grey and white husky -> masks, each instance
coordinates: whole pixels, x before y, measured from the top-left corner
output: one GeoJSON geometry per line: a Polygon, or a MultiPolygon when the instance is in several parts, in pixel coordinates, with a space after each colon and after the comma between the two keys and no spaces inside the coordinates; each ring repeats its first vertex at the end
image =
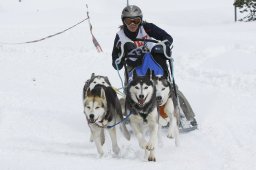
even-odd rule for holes
{"type": "Polygon", "coordinates": [[[156,89],[152,80],[149,76],[139,77],[134,74],[133,79],[128,85],[127,90],[126,101],[126,106],[128,110],[131,114],[129,118],[130,118],[130,123],[133,130],[138,140],[140,147],[145,150],[145,157],[147,157],[148,161],[156,161],[155,154],[155,149],[157,141],[158,131],[158,116],[156,98],[156,89]],[[145,123],[149,129],[150,135],[148,142],[146,141],[144,131],[145,123]]]}
{"type": "MultiPolygon", "coordinates": [[[[91,131],[91,141],[95,142],[99,154],[101,157],[104,153],[102,147],[105,141],[104,129],[107,129],[110,135],[112,143],[112,149],[115,154],[118,154],[120,151],[117,141],[115,124],[123,120],[123,116],[120,103],[116,93],[110,84],[107,78],[103,76],[98,76],[92,75],[91,79],[85,84],[83,92],[83,96],[84,112],[89,126],[91,131]]],[[[118,125],[127,140],[130,140],[130,135],[124,123],[118,125]]]]}
{"type": "Polygon", "coordinates": [[[167,137],[172,138],[174,138],[176,146],[180,145],[179,144],[179,130],[178,126],[179,118],[179,112],[178,108],[175,108],[174,105],[173,100],[172,98],[174,94],[172,94],[171,85],[169,81],[165,78],[163,77],[159,77],[161,78],[154,78],[156,89],[156,95],[157,103],[159,107],[160,116],[159,120],[162,120],[169,124],[168,132],[167,137]]]}

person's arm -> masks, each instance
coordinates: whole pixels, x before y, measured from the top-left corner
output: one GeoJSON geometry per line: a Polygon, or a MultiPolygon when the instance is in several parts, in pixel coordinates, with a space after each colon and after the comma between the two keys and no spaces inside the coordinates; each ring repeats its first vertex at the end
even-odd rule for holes
{"type": "Polygon", "coordinates": [[[116,70],[119,69],[119,70],[122,69],[123,65],[123,62],[120,62],[117,67],[115,62],[119,57],[119,56],[121,53],[121,43],[120,43],[118,34],[117,33],[114,41],[114,44],[112,52],[112,65],[116,70]]]}
{"type": "Polygon", "coordinates": [[[170,35],[164,30],[155,25],[156,24],[150,23],[144,23],[143,26],[147,34],[151,37],[156,39],[157,40],[164,41],[162,40],[167,40],[170,42],[170,46],[173,42],[173,39],[171,35],[170,35]]]}

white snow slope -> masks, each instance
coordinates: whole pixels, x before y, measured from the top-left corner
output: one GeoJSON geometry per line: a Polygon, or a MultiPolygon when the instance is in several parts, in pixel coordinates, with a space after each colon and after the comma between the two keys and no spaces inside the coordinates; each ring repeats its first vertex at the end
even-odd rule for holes
{"type": "Polygon", "coordinates": [[[90,169],[97,170],[107,169],[112,170],[149,169],[196,170],[253,170],[256,166],[256,113],[255,109],[256,101],[256,23],[248,23],[234,22],[232,0],[193,0],[169,0],[130,0],[130,4],[136,4],[142,8],[145,20],[154,23],[171,34],[174,39],[173,55],[175,68],[175,78],[180,89],[189,100],[196,114],[196,118],[199,124],[199,129],[189,133],[180,135],[181,146],[175,147],[173,140],[166,138],[166,134],[163,130],[156,151],[157,162],[147,162],[144,158],[144,151],[140,149],[134,136],[127,142],[118,130],[118,142],[121,148],[120,156],[116,156],[112,153],[110,139],[108,135],[104,147],[105,155],[99,159],[94,143],[89,142],[89,131],[83,111],[82,100],[82,90],[84,83],[90,76],[92,72],[108,76],[114,87],[122,87],[117,73],[111,66],[111,55],[114,38],[120,24],[120,13],[126,4],[126,0],[36,0],[24,0],[20,3],[16,0],[1,0],[0,5],[0,153],[0,170],[7,170],[86,170],[90,169]],[[86,3],[88,4],[94,33],[103,49],[104,53],[98,53],[92,43],[87,21],[61,35],[34,44],[16,45],[3,44],[3,42],[14,43],[38,39],[65,29],[86,17],[86,3]]]}

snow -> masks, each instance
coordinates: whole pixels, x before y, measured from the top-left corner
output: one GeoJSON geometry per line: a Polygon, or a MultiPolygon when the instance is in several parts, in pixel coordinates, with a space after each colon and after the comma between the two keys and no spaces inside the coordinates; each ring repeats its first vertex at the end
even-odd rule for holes
{"type": "Polygon", "coordinates": [[[183,1],[175,0],[169,1],[161,0],[155,1],[149,0],[145,1],[131,0],[130,4],[136,4],[142,8],[145,19],[158,25],[171,34],[174,39],[174,48],[173,52],[175,71],[175,78],[180,90],[185,94],[194,109],[199,125],[199,130],[180,135],[181,146],[175,148],[174,141],[166,138],[166,132],[162,130],[156,151],[157,162],[147,162],[144,158],[144,152],[139,147],[134,136],[127,142],[118,130],[118,140],[121,150],[120,156],[115,156],[111,151],[110,139],[108,135],[104,147],[105,155],[99,159],[94,143],[89,142],[89,131],[83,111],[82,100],[82,90],[84,83],[90,76],[92,72],[108,76],[114,87],[121,87],[117,72],[111,67],[111,53],[114,37],[121,23],[120,14],[127,1],[112,0],[104,1],[88,0],[84,1],[52,0],[24,0],[20,3],[17,1],[1,0],[0,7],[0,136],[0,170],[14,170],[18,169],[31,170],[53,170],[60,169],[64,170],[95,169],[127,170],[134,169],[160,169],[185,170],[189,169],[204,170],[232,170],[255,169],[256,151],[256,125],[255,121],[256,113],[254,108],[256,104],[256,38],[256,23],[234,23],[232,0],[207,0],[183,1]],[[38,39],[63,30],[86,17],[86,3],[88,4],[94,33],[104,52],[98,54],[92,43],[88,25],[86,22],[65,33],[38,43],[22,45],[8,45],[1,42],[15,43],[38,39]]]}

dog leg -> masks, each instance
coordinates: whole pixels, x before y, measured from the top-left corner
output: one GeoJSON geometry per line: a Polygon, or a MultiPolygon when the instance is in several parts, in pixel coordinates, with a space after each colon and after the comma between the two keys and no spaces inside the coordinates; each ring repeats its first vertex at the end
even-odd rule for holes
{"type": "MultiPolygon", "coordinates": [[[[120,127],[120,130],[124,136],[129,142],[130,139],[130,134],[127,128],[125,123],[127,122],[122,122],[119,127],[120,127]]],[[[123,115],[117,115],[116,120],[118,122],[122,121],[124,119],[120,117],[123,115]]]]}
{"type": "Polygon", "coordinates": [[[104,129],[102,127],[100,135],[101,142],[101,144],[102,146],[105,142],[105,138],[104,129]]]}
{"type": "Polygon", "coordinates": [[[93,136],[91,131],[90,136],[90,142],[93,142],[93,136]]]}
{"type": "Polygon", "coordinates": [[[122,133],[127,140],[130,140],[130,134],[125,124],[126,123],[122,123],[120,126],[120,129],[122,133]]]}
{"type": "Polygon", "coordinates": [[[116,133],[116,129],[115,128],[111,128],[109,129],[108,130],[111,138],[112,144],[112,149],[115,154],[118,154],[120,151],[120,149],[117,143],[116,133]]]}
{"type": "Polygon", "coordinates": [[[103,150],[101,143],[102,142],[101,139],[101,128],[95,127],[91,129],[93,130],[92,131],[93,141],[94,141],[98,152],[100,157],[102,157],[104,153],[103,150]]]}
{"type": "Polygon", "coordinates": [[[153,150],[154,150],[155,147],[157,142],[158,128],[157,109],[155,108],[151,114],[149,114],[148,118],[149,126],[150,134],[151,132],[150,138],[147,144],[146,149],[150,151],[153,150]]]}
{"type": "Polygon", "coordinates": [[[146,148],[149,152],[148,161],[156,161],[155,155],[155,151],[154,150],[156,146],[158,133],[159,128],[158,127],[157,109],[154,109],[152,113],[149,115],[148,120],[149,126],[149,130],[151,134],[150,133],[150,138],[146,146],[146,148]]]}
{"type": "Polygon", "coordinates": [[[177,123],[177,119],[172,113],[172,115],[169,128],[168,131],[168,133],[167,137],[170,138],[174,138],[175,140],[175,145],[178,146],[179,144],[179,129],[177,123]]]}
{"type": "Polygon", "coordinates": [[[138,116],[132,115],[131,114],[130,119],[132,121],[130,121],[132,128],[139,143],[139,145],[142,149],[146,149],[146,141],[143,136],[143,132],[141,131],[139,127],[140,125],[138,121],[139,121],[136,117],[138,116]]]}

